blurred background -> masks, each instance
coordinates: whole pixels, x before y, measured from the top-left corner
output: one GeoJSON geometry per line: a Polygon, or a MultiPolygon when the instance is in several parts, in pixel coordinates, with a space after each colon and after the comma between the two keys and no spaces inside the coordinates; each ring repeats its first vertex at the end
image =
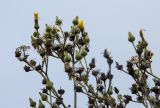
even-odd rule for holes
{"type": "MultiPolygon", "coordinates": [[[[43,35],[45,24],[54,25],[55,17],[58,16],[63,20],[63,30],[69,30],[73,19],[77,16],[84,20],[85,24],[86,31],[88,31],[90,39],[90,52],[87,59],[89,63],[92,57],[96,57],[97,66],[101,71],[106,72],[108,69],[106,61],[103,57],[102,53],[106,48],[110,51],[112,56],[114,60],[125,66],[128,59],[135,54],[134,50],[132,46],[128,41],[128,31],[132,32],[136,37],[137,41],[139,38],[139,30],[144,27],[145,31],[145,36],[149,44],[149,47],[154,54],[153,61],[153,72],[159,76],[160,76],[159,70],[160,60],[160,47],[159,43],[160,39],[160,12],[159,14],[160,6],[160,0],[2,0],[0,2],[0,69],[1,73],[0,78],[0,108],[29,108],[29,103],[28,98],[31,97],[35,100],[38,100],[40,98],[38,93],[42,87],[41,80],[43,79],[35,72],[25,73],[23,69],[24,64],[18,61],[14,56],[14,52],[16,48],[21,45],[31,45],[30,38],[34,30],[33,25],[34,25],[33,14],[37,10],[39,13],[40,31],[43,35]]],[[[73,93],[72,82],[68,80],[68,78],[64,71],[62,63],[58,60],[51,58],[50,67],[49,65],[51,79],[53,80],[55,85],[57,89],[61,87],[62,88],[66,89],[65,99],[65,103],[73,105],[73,93]]],[[[120,93],[125,94],[130,94],[129,88],[133,80],[124,73],[118,71],[113,69],[114,78],[113,82],[113,86],[120,88],[120,93]]],[[[78,94],[78,108],[87,108],[87,99],[84,95],[78,94]]],[[[39,57],[36,55],[36,51],[32,48],[30,52],[32,58],[38,61],[39,57]]],[[[131,104],[126,108],[143,108],[143,106],[135,104],[131,104]]],[[[152,83],[149,82],[149,85],[152,86],[152,83]]],[[[116,67],[114,63],[113,68],[116,67]]]]}

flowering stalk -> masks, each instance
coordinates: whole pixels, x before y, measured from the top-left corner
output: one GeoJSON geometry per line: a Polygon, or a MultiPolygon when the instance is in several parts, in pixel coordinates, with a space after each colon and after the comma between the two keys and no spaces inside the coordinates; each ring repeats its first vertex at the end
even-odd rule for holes
{"type": "Polygon", "coordinates": [[[60,108],[58,107],[68,108],[72,106],[64,102],[63,96],[66,90],[61,88],[57,90],[53,84],[49,77],[49,60],[51,57],[60,60],[64,65],[64,71],[68,76],[69,80],[73,80],[74,90],[73,107],[77,108],[77,103],[79,102],[77,99],[77,94],[81,93],[88,97],[88,108],[126,108],[128,104],[132,102],[136,103],[141,104],[146,108],[157,108],[160,106],[160,102],[159,98],[160,94],[160,78],[152,72],[151,63],[153,54],[148,48],[148,44],[146,40],[142,29],[139,31],[141,40],[136,44],[135,41],[135,37],[130,31],[128,34],[128,41],[132,43],[136,53],[137,54],[127,61],[126,69],[116,61],[116,68],[130,76],[134,81],[130,88],[131,94],[121,94],[118,88],[113,84],[114,76],[112,73],[112,65],[115,63],[107,49],[104,50],[103,55],[108,65],[108,69],[107,72],[101,72],[96,65],[96,59],[93,57],[89,63],[86,59],[89,54],[89,49],[90,41],[89,36],[85,29],[83,20],[79,20],[79,17],[77,17],[71,22],[73,23],[69,31],[64,31],[62,28],[62,20],[56,16],[55,25],[51,26],[46,24],[46,28],[44,33],[42,36],[39,32],[39,24],[38,19],[39,15],[36,11],[34,14],[34,27],[35,31],[31,37],[31,41],[32,47],[36,50],[38,54],[41,58],[41,62],[37,63],[34,59],[29,59],[28,56],[27,51],[30,47],[23,45],[17,48],[15,52],[15,55],[18,60],[25,63],[24,70],[27,72],[35,71],[42,76],[42,81],[43,87],[39,93],[41,100],[40,98],[37,107],[36,102],[29,97],[30,106],[36,108],[45,108],[46,103],[52,108],[60,108]],[[148,87],[148,77],[153,77],[154,86],[148,87]],[[90,80],[91,78],[95,80],[95,85],[90,80]],[[131,96],[135,95],[136,99],[131,96]]]}

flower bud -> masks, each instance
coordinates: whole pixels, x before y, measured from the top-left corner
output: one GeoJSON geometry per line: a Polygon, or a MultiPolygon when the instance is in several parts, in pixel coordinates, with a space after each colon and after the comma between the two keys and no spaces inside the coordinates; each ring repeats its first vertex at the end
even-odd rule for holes
{"type": "Polygon", "coordinates": [[[143,47],[146,48],[148,46],[148,42],[144,39],[142,42],[143,47]]]}
{"type": "Polygon", "coordinates": [[[49,32],[53,29],[51,27],[46,24],[46,32],[49,32]]]}
{"type": "Polygon", "coordinates": [[[34,27],[38,32],[39,26],[38,21],[38,17],[39,13],[37,12],[35,12],[34,15],[34,19],[35,23],[34,27]]]}
{"type": "Polygon", "coordinates": [[[45,108],[45,107],[41,100],[39,100],[39,103],[38,108],[45,108]]]}
{"type": "Polygon", "coordinates": [[[51,90],[52,88],[52,82],[49,80],[47,80],[46,87],[46,89],[51,90]]]}
{"type": "Polygon", "coordinates": [[[78,19],[79,19],[77,15],[76,17],[72,22],[74,25],[78,25],[78,21],[79,23],[78,19]]]}
{"type": "Polygon", "coordinates": [[[143,33],[144,29],[141,29],[139,32],[141,39],[144,40],[144,34],[143,33]]]}
{"type": "Polygon", "coordinates": [[[47,101],[48,98],[46,94],[39,92],[40,95],[42,100],[45,101],[47,101]]]}
{"type": "Polygon", "coordinates": [[[87,46],[89,44],[90,40],[88,34],[84,37],[84,42],[87,46]]]}
{"type": "Polygon", "coordinates": [[[134,42],[135,38],[131,32],[128,32],[128,41],[132,43],[134,42]]]}
{"type": "Polygon", "coordinates": [[[81,54],[84,58],[87,54],[87,50],[86,52],[85,46],[83,46],[80,53],[81,53],[81,54]]]}
{"type": "Polygon", "coordinates": [[[33,34],[34,37],[39,37],[40,34],[38,33],[40,32],[34,31],[33,34]]]}
{"type": "Polygon", "coordinates": [[[70,62],[71,60],[71,58],[69,54],[67,53],[69,52],[65,52],[64,57],[64,62],[70,62]]]}
{"type": "Polygon", "coordinates": [[[111,95],[113,94],[112,85],[108,88],[108,94],[111,95]]]}
{"type": "Polygon", "coordinates": [[[134,73],[134,77],[137,79],[139,79],[141,73],[140,73],[138,69],[135,69],[134,73]]]}
{"type": "Polygon", "coordinates": [[[30,107],[36,107],[36,102],[34,101],[30,98],[29,97],[30,107]]]}
{"type": "Polygon", "coordinates": [[[75,57],[77,61],[80,61],[82,58],[82,54],[81,56],[80,52],[76,51],[76,56],[75,57]]]}
{"type": "Polygon", "coordinates": [[[62,20],[60,19],[58,19],[60,18],[56,16],[56,19],[55,24],[59,26],[62,24],[62,20]]]}
{"type": "Polygon", "coordinates": [[[38,20],[39,13],[38,12],[34,12],[34,20],[38,20]]]}
{"type": "Polygon", "coordinates": [[[139,56],[140,55],[143,53],[143,47],[140,42],[139,42],[137,46],[136,52],[139,56]]]}

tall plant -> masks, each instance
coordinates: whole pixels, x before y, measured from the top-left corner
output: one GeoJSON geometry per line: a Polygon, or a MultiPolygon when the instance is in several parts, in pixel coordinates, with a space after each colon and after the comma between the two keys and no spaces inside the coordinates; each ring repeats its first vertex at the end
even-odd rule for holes
{"type": "Polygon", "coordinates": [[[92,58],[90,62],[87,62],[86,58],[89,51],[89,44],[90,40],[88,34],[85,29],[83,20],[81,20],[77,17],[72,21],[72,25],[70,31],[64,31],[62,28],[62,20],[56,16],[55,24],[52,26],[46,25],[45,33],[42,36],[39,31],[39,22],[38,15],[37,11],[34,15],[34,27],[35,31],[31,37],[31,42],[32,46],[37,52],[41,59],[40,58],[41,63],[39,64],[33,59],[28,58],[27,50],[31,47],[24,45],[17,48],[16,47],[15,56],[20,61],[25,63],[24,70],[27,72],[34,71],[38,73],[42,78],[42,84],[44,84],[41,92],[39,92],[40,98],[38,103],[30,98],[29,97],[30,106],[34,108],[44,108],[48,104],[52,108],[60,108],[58,107],[68,108],[70,107],[77,108],[77,93],[81,93],[88,97],[88,108],[125,108],[129,103],[134,102],[142,105],[146,108],[159,108],[160,104],[160,100],[159,96],[160,92],[160,78],[155,75],[152,71],[152,67],[151,66],[153,53],[148,49],[148,44],[144,36],[143,29],[141,29],[139,33],[141,40],[135,45],[135,37],[130,31],[128,34],[128,41],[132,43],[134,50],[135,48],[136,55],[127,60],[126,71],[117,61],[115,63],[117,70],[121,71],[129,75],[135,81],[131,85],[130,90],[133,95],[121,94],[118,88],[113,86],[112,82],[113,78],[113,75],[111,71],[111,67],[114,62],[111,56],[105,48],[103,56],[106,61],[108,65],[108,72],[104,73],[97,70],[95,58],[92,58]],[[74,94],[73,100],[74,106],[69,105],[63,101],[63,96],[65,92],[65,88],[56,89],[49,77],[48,72],[49,62],[50,58],[59,59],[64,65],[64,71],[68,76],[69,80],[73,82],[74,94]],[[152,77],[154,82],[154,86],[149,88],[148,83],[148,77],[152,77]],[[90,82],[90,77],[94,77],[96,83],[94,84],[90,82]],[[133,100],[133,96],[137,96],[133,100]]]}

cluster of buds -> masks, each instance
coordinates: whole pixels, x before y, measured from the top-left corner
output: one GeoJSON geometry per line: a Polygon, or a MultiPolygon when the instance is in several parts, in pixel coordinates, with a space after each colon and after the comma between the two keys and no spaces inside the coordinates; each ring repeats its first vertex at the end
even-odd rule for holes
{"type": "MultiPolygon", "coordinates": [[[[117,61],[116,66],[116,68],[126,73],[132,77],[134,79],[135,83],[133,83],[130,89],[132,94],[136,95],[137,97],[137,98],[136,102],[141,103],[147,108],[149,105],[148,103],[150,103],[150,108],[151,107],[157,108],[160,104],[159,96],[160,92],[159,83],[160,78],[153,74],[155,73],[152,72],[152,68],[151,66],[153,53],[148,49],[148,43],[145,38],[144,35],[144,31],[142,28],[139,32],[139,34],[141,39],[142,40],[138,41],[137,45],[135,45],[135,37],[130,31],[128,34],[128,41],[131,42],[134,48],[137,55],[131,57],[131,59],[127,61],[127,70],[126,72],[123,68],[123,65],[120,65],[117,61]],[[148,84],[149,76],[153,77],[154,79],[155,86],[153,87],[149,87],[148,84]],[[153,91],[155,94],[155,98],[152,94],[153,91]]],[[[127,96],[127,98],[125,98],[133,102],[132,98],[127,96]]]]}
{"type": "Polygon", "coordinates": [[[126,73],[135,81],[130,88],[132,94],[137,96],[137,99],[135,100],[128,94],[124,95],[120,94],[119,88],[113,86],[112,79],[113,81],[113,75],[111,71],[111,67],[114,62],[110,54],[106,48],[104,51],[103,56],[107,62],[108,66],[108,72],[101,72],[96,66],[96,61],[93,57],[88,65],[87,60],[87,56],[89,52],[89,47],[90,41],[88,33],[86,32],[83,20],[80,20],[78,16],[72,21],[72,25],[69,31],[63,31],[62,26],[62,20],[57,16],[53,26],[46,24],[45,32],[41,35],[39,32],[39,15],[36,11],[34,14],[34,27],[35,31],[31,37],[31,42],[32,46],[37,52],[41,58],[41,62],[39,63],[32,59],[29,59],[28,56],[27,51],[30,47],[23,45],[17,48],[15,52],[15,57],[19,60],[25,63],[24,70],[27,72],[34,71],[41,75],[43,79],[42,80],[43,87],[39,93],[40,97],[38,104],[29,97],[30,107],[39,108],[45,108],[45,104],[48,103],[51,108],[61,108],[59,107],[68,108],[72,106],[70,105],[67,106],[64,102],[64,95],[66,91],[60,87],[57,91],[49,77],[48,72],[49,62],[49,58],[52,57],[60,60],[64,65],[64,70],[67,74],[70,80],[74,81],[74,88],[73,86],[75,96],[74,97],[75,101],[74,108],[76,108],[77,96],[76,98],[77,93],[82,93],[88,97],[88,108],[125,108],[130,102],[134,102],[143,104],[147,108],[148,108],[148,102],[154,108],[158,108],[160,105],[160,101],[159,97],[160,93],[160,78],[153,74],[151,66],[152,58],[153,54],[148,48],[148,44],[144,36],[144,31],[142,28],[139,33],[141,40],[135,46],[135,37],[130,31],[128,34],[128,41],[132,43],[136,53],[137,54],[127,61],[127,67],[126,72],[123,66],[116,62],[116,67],[117,69],[126,73]],[[155,85],[150,88],[147,81],[149,76],[154,77],[154,81],[155,85]],[[90,80],[92,76],[95,81],[95,86],[90,80]],[[154,96],[151,94],[154,93],[154,96]],[[117,95],[117,97],[114,96],[117,95]]]}

